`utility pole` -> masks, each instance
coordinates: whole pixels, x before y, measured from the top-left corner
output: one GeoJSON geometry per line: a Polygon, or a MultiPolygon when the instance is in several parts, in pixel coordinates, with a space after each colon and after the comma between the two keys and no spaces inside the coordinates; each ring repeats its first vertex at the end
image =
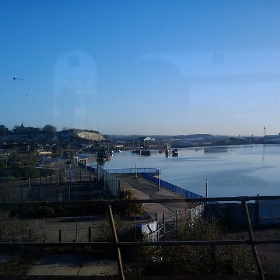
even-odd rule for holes
{"type": "Polygon", "coordinates": [[[208,198],[208,180],[206,178],[206,198],[208,198]]]}
{"type": "Polygon", "coordinates": [[[66,164],[68,167],[68,175],[69,187],[68,189],[69,201],[71,201],[71,183],[72,179],[71,176],[72,178],[71,171],[71,161],[67,161],[66,164]]]}

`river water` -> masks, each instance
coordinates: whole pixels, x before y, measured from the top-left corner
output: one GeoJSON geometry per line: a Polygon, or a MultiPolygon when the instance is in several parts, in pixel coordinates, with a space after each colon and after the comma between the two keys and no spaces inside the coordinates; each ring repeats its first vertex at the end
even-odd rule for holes
{"type": "Polygon", "coordinates": [[[232,146],[212,148],[193,148],[179,149],[179,157],[170,157],[166,158],[164,153],[160,153],[153,150],[151,156],[145,156],[126,151],[119,153],[115,153],[111,160],[104,164],[104,169],[119,168],[132,168],[136,166],[138,168],[160,168],[162,179],[183,188],[200,195],[205,196],[206,192],[206,178],[208,182],[208,197],[235,196],[275,195],[280,195],[280,145],[241,145],[239,146],[232,146]]]}

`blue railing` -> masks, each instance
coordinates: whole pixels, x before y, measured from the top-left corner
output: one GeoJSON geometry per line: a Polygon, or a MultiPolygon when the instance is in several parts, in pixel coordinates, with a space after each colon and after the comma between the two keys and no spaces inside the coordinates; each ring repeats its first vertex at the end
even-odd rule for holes
{"type": "Polygon", "coordinates": [[[172,184],[146,173],[142,173],[142,177],[148,180],[157,185],[160,185],[160,187],[177,194],[182,196],[185,198],[202,198],[204,197],[199,195],[177,186],[173,184],[172,184]],[[159,181],[160,179],[160,183],[159,181]]]}
{"type": "MultiPolygon", "coordinates": [[[[160,185],[160,187],[179,195],[180,195],[185,198],[204,198],[204,197],[177,186],[160,179],[160,183],[158,178],[153,176],[159,175],[159,169],[155,168],[122,168],[120,169],[103,169],[103,171],[112,175],[115,174],[131,174],[135,173],[142,174],[142,177],[157,185],[160,185]]],[[[79,163],[79,166],[81,166],[85,168],[90,172],[96,172],[97,168],[96,167],[86,166],[83,164],[79,163]]]]}
{"type": "Polygon", "coordinates": [[[105,169],[105,170],[111,174],[130,174],[139,173],[137,174],[143,173],[156,175],[157,173],[158,175],[159,169],[155,168],[138,168],[133,167],[135,168],[123,168],[105,169]]]}

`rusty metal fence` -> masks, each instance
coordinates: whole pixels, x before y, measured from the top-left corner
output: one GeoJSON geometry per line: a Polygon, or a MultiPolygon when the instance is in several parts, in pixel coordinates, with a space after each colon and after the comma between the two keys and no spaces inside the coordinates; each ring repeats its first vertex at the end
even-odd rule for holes
{"type": "MultiPolygon", "coordinates": [[[[71,242],[64,242],[60,239],[56,242],[46,242],[43,238],[41,242],[1,242],[0,247],[33,247],[57,247],[64,246],[87,247],[91,246],[92,247],[108,246],[116,249],[119,272],[121,279],[125,279],[121,249],[130,246],[178,246],[187,245],[191,246],[206,245],[250,245],[258,271],[259,279],[265,279],[263,268],[258,255],[257,246],[259,245],[280,244],[280,239],[276,239],[258,240],[255,238],[250,215],[248,208],[248,202],[253,201],[271,201],[280,200],[280,196],[257,196],[255,197],[236,197],[214,198],[181,199],[138,200],[129,200],[123,201],[117,200],[93,201],[46,202],[39,204],[41,205],[57,206],[65,205],[69,206],[84,205],[90,205],[99,207],[106,207],[108,210],[110,223],[114,239],[113,241],[107,242],[96,242],[89,239],[86,241],[80,242],[78,238],[75,243],[71,242]],[[166,241],[160,240],[156,241],[130,242],[124,242],[120,241],[117,233],[116,224],[113,211],[114,207],[118,205],[141,203],[145,204],[154,203],[166,203],[189,202],[204,205],[211,201],[220,202],[231,202],[240,203],[242,206],[247,225],[248,234],[249,238],[245,240],[210,240],[206,241],[202,240],[186,241],[166,241]]],[[[0,203],[0,207],[27,206],[33,206],[39,203],[8,203],[0,203]]]]}

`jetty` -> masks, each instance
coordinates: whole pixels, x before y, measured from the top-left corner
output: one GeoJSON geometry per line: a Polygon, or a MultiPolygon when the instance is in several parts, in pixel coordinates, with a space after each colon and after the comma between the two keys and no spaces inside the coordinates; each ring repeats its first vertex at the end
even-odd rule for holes
{"type": "MultiPolygon", "coordinates": [[[[136,179],[135,174],[118,174],[117,177],[120,182],[120,186],[126,189],[130,189],[135,195],[139,200],[148,200],[171,199],[182,199],[183,197],[175,193],[169,191],[147,180],[140,175],[136,179]]],[[[188,209],[196,207],[195,203],[186,202],[182,201],[183,202],[166,202],[158,203],[160,202],[152,203],[144,203],[144,210],[149,217],[157,218],[155,217],[157,216],[165,214],[166,219],[174,219],[175,215],[182,214],[188,209]]]]}

